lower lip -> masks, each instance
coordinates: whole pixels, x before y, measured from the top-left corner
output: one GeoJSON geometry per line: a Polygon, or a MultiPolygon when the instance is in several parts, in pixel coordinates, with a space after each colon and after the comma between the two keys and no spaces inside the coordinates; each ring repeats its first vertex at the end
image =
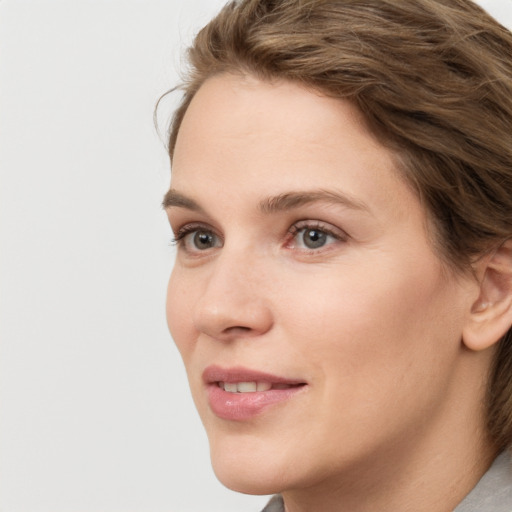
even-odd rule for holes
{"type": "Polygon", "coordinates": [[[274,389],[259,392],[237,393],[229,392],[225,391],[215,383],[208,386],[208,398],[211,409],[215,415],[222,419],[237,421],[242,421],[251,419],[259,414],[268,407],[286,401],[298,393],[304,390],[305,386],[298,386],[285,389],[274,389]]]}

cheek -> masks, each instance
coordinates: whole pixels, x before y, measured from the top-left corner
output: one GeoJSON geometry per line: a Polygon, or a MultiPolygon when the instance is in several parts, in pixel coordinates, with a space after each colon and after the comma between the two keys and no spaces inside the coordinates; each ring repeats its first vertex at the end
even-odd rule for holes
{"type": "Polygon", "coordinates": [[[461,309],[457,310],[459,299],[457,285],[444,278],[436,259],[427,260],[421,264],[421,259],[416,258],[414,265],[394,265],[383,259],[378,263],[360,268],[345,268],[333,275],[315,275],[313,279],[303,279],[300,284],[305,288],[286,298],[282,297],[280,301],[286,305],[287,324],[294,330],[296,343],[300,338],[303,350],[310,352],[315,365],[324,372],[334,368],[332,378],[337,381],[358,380],[365,386],[364,381],[370,377],[373,383],[380,374],[385,379],[394,380],[401,379],[411,366],[416,366],[417,373],[427,372],[445,356],[454,356],[459,347],[462,316],[461,309]]]}
{"type": "Polygon", "coordinates": [[[183,278],[179,272],[173,270],[169,280],[167,291],[166,312],[167,324],[172,337],[185,363],[187,363],[194,349],[195,330],[192,323],[193,305],[197,299],[193,295],[194,287],[187,287],[183,278]]]}
{"type": "Polygon", "coordinates": [[[322,447],[322,455],[327,460],[333,457],[332,446],[342,446],[339,456],[346,456],[345,452],[370,451],[385,440],[405,438],[424,422],[425,415],[434,415],[442,403],[456,364],[460,343],[461,311],[454,306],[461,299],[457,287],[444,281],[435,265],[420,268],[387,266],[383,260],[376,270],[367,267],[360,273],[353,269],[322,279],[317,273],[314,279],[302,279],[302,285],[307,289],[279,300],[288,307],[283,312],[283,321],[287,326],[289,346],[301,354],[315,390],[315,414],[317,429],[309,434],[312,443],[322,447]],[[332,439],[325,447],[322,439],[332,439]]]}

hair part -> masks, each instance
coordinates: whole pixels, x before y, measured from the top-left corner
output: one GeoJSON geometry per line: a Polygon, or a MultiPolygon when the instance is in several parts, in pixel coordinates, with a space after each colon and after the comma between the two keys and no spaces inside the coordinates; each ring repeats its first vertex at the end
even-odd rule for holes
{"type": "MultiPolygon", "coordinates": [[[[251,74],[262,80],[290,80],[332,97],[349,100],[360,109],[370,130],[396,154],[400,173],[418,194],[433,227],[433,243],[440,256],[455,270],[469,272],[475,259],[512,236],[512,34],[471,0],[274,0],[243,0],[230,2],[198,34],[188,52],[189,72],[182,86],[184,95],[170,126],[168,147],[171,161],[183,118],[197,91],[208,78],[223,73],[251,74]]],[[[500,342],[489,381],[488,420],[491,436],[499,447],[512,446],[512,335],[510,330],[500,342]]]]}

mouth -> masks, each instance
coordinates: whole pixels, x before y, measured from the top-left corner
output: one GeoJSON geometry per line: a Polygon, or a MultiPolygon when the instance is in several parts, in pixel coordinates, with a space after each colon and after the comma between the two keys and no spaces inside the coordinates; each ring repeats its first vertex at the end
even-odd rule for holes
{"type": "Polygon", "coordinates": [[[226,369],[216,366],[209,366],[203,373],[203,380],[206,386],[210,409],[216,416],[222,419],[236,421],[244,421],[249,420],[259,415],[269,407],[285,403],[307,387],[307,382],[269,374],[239,367],[226,369]]]}
{"type": "Polygon", "coordinates": [[[304,386],[305,383],[296,384],[276,383],[261,381],[233,382],[224,382],[220,381],[215,383],[223,390],[230,393],[247,393],[262,392],[272,390],[281,390],[290,389],[296,387],[304,386]]]}

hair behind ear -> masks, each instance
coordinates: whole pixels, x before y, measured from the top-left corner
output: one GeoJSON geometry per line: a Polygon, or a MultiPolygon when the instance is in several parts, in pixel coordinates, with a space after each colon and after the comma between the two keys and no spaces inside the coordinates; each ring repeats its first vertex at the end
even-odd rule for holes
{"type": "Polygon", "coordinates": [[[512,446],[512,240],[507,240],[494,251],[478,261],[475,267],[477,278],[479,282],[479,295],[472,307],[469,320],[463,331],[463,342],[468,349],[475,351],[484,350],[494,346],[496,350],[489,373],[487,389],[487,414],[488,430],[491,438],[501,450],[512,446]]]}
{"type": "Polygon", "coordinates": [[[512,446],[512,328],[500,341],[495,355],[493,367],[492,366],[488,381],[487,402],[488,412],[487,416],[489,433],[491,437],[500,449],[505,449],[512,446]]]}

